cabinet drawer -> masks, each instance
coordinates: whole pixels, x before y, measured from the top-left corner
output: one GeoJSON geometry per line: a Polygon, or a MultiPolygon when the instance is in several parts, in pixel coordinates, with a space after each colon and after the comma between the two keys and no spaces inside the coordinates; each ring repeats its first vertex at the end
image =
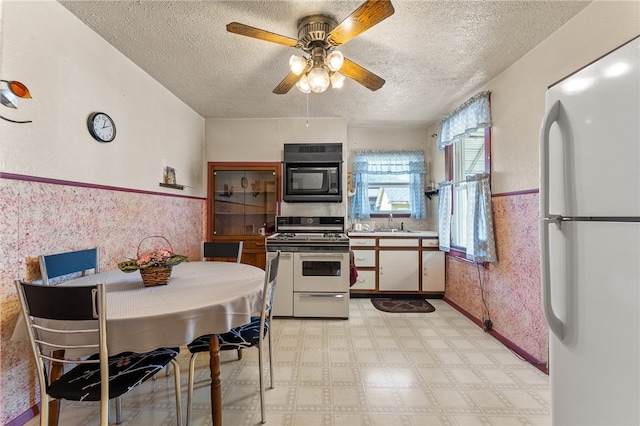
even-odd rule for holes
{"type": "Polygon", "coordinates": [[[364,270],[358,270],[358,277],[356,283],[350,287],[353,290],[376,290],[376,271],[364,270]]]}
{"type": "Polygon", "coordinates": [[[422,247],[439,247],[439,239],[437,238],[430,238],[426,239],[422,239],[422,247]]]}
{"type": "Polygon", "coordinates": [[[246,239],[248,240],[243,240],[243,251],[256,252],[266,252],[265,240],[263,239],[250,239],[252,240],[246,239]]]}
{"type": "Polygon", "coordinates": [[[379,242],[379,246],[384,247],[419,247],[419,240],[412,238],[403,239],[389,238],[381,238],[379,242]]]}
{"type": "Polygon", "coordinates": [[[376,239],[374,238],[350,237],[350,243],[351,247],[375,247],[376,243],[376,239]]]}
{"type": "Polygon", "coordinates": [[[354,250],[355,263],[357,267],[376,267],[376,250],[354,250]]]}
{"type": "Polygon", "coordinates": [[[294,293],[294,317],[313,317],[348,318],[349,314],[349,293],[294,293]]]}

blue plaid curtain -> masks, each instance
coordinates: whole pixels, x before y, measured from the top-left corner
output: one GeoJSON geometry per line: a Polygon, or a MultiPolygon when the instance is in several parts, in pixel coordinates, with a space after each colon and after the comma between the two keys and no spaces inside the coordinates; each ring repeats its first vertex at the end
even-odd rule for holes
{"type": "Polygon", "coordinates": [[[368,195],[368,175],[410,174],[410,192],[411,218],[426,218],[426,206],[424,194],[425,189],[424,180],[426,172],[426,165],[423,151],[358,151],[354,156],[352,170],[352,180],[356,193],[351,199],[351,208],[350,215],[351,219],[360,218],[370,218],[370,209],[368,195]]]}

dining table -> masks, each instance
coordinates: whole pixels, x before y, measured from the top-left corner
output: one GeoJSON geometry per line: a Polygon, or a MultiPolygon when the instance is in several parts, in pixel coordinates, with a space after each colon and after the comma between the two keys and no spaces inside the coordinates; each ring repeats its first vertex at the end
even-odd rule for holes
{"type": "MultiPolygon", "coordinates": [[[[106,288],[107,345],[110,356],[126,351],[147,352],[162,347],[183,347],[202,335],[210,335],[211,406],[213,425],[222,425],[222,404],[219,349],[217,334],[225,333],[236,327],[250,322],[251,315],[261,309],[263,287],[265,272],[258,267],[234,262],[200,261],[182,263],[173,267],[171,277],[166,285],[145,286],[139,272],[126,273],[119,270],[113,270],[76,278],[58,285],[77,286],[104,283],[106,288]]],[[[16,326],[13,339],[19,334],[16,326]]]]}

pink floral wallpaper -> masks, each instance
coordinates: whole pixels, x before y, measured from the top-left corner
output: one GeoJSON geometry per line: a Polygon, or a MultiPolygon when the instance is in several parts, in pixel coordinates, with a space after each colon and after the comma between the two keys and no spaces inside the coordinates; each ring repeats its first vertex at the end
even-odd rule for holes
{"type": "Polygon", "coordinates": [[[484,314],[481,293],[480,281],[484,289],[485,299],[494,330],[525,351],[540,363],[545,364],[548,360],[548,337],[547,326],[542,312],[539,264],[538,233],[538,193],[533,193],[495,195],[492,200],[498,261],[484,268],[463,260],[448,256],[446,266],[446,297],[476,318],[481,320],[484,314]]]}
{"type": "Polygon", "coordinates": [[[19,305],[13,281],[17,279],[36,280],[40,278],[37,260],[38,255],[98,247],[100,254],[100,267],[103,271],[117,268],[118,262],[135,256],[138,245],[143,238],[154,235],[165,236],[176,252],[195,260],[200,258],[200,244],[205,234],[204,215],[206,204],[204,199],[164,194],[127,192],[123,190],[79,186],[0,178],[0,307],[1,371],[0,395],[1,403],[0,424],[6,424],[28,410],[39,401],[37,381],[31,360],[30,350],[25,342],[10,341],[19,313],[19,305]]]}

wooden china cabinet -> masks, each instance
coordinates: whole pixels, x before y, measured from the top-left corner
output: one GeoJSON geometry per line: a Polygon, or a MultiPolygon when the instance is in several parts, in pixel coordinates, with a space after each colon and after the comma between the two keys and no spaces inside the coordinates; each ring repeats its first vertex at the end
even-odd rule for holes
{"type": "Polygon", "coordinates": [[[242,263],[254,265],[263,269],[266,267],[266,256],[265,237],[274,232],[276,215],[279,214],[281,163],[251,162],[252,163],[208,162],[208,202],[207,241],[243,241],[242,263]]]}

